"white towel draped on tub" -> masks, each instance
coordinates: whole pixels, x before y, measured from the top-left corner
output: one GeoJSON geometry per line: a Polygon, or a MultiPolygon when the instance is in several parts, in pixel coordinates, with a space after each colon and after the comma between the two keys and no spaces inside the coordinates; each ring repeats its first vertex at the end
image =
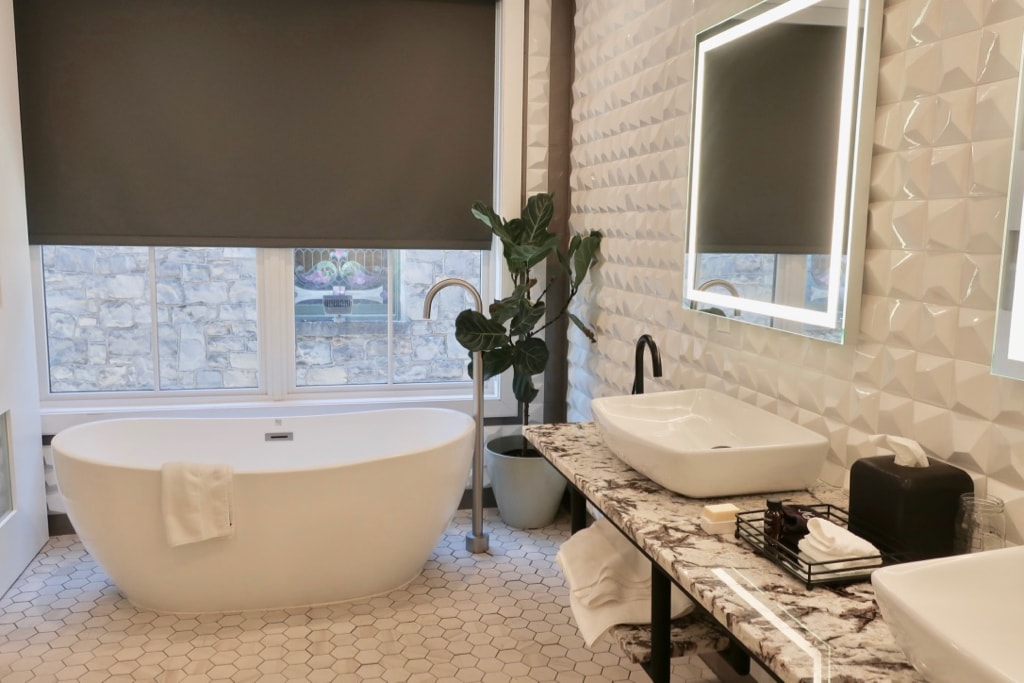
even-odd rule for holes
{"type": "MultiPolygon", "coordinates": [[[[608,520],[602,519],[576,534],[562,544],[555,560],[562,569],[570,588],[570,605],[581,635],[589,648],[597,642],[612,625],[651,623],[651,564],[608,520]]],[[[671,587],[671,617],[675,618],[693,610],[693,604],[676,586],[671,587]]]]}
{"type": "Polygon", "coordinates": [[[216,464],[212,465],[182,462],[165,463],[161,469],[161,480],[162,488],[161,503],[167,540],[171,547],[229,535],[233,532],[231,504],[233,469],[230,465],[216,464]]]}

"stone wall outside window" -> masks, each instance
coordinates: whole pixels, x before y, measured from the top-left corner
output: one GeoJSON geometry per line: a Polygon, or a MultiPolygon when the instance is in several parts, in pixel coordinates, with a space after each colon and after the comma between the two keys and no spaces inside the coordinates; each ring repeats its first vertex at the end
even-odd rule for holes
{"type": "MultiPolygon", "coordinates": [[[[141,247],[43,246],[42,256],[51,393],[153,391],[195,390],[252,389],[259,387],[259,360],[256,249],[233,248],[151,248],[141,247]]],[[[414,250],[389,255],[395,273],[393,302],[380,287],[371,294],[384,302],[371,315],[299,317],[279,324],[295,324],[296,383],[298,387],[468,381],[465,350],[454,340],[454,317],[471,303],[470,297],[449,289],[436,299],[430,319],[422,319],[423,299],[431,284],[447,277],[461,277],[481,287],[481,252],[414,250]],[[393,315],[389,364],[387,310],[393,315]]]]}
{"type": "Polygon", "coordinates": [[[154,366],[154,321],[159,352],[159,386],[160,390],[251,388],[258,386],[256,276],[256,253],[255,249],[79,246],[43,246],[42,257],[51,393],[154,390],[158,381],[154,366]]]}

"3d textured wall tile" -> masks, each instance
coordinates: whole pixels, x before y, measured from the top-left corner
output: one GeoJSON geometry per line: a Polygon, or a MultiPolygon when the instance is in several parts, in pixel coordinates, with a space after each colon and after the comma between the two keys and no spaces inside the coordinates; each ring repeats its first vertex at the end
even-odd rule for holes
{"type": "Polygon", "coordinates": [[[1024,0],[901,0],[886,3],[878,86],[860,327],[845,348],[689,311],[681,302],[694,35],[699,27],[752,5],[753,1],[712,2],[577,0],[571,224],[575,230],[603,229],[602,262],[580,307],[599,311],[596,346],[574,340],[570,355],[569,419],[588,420],[590,398],[628,392],[632,379],[632,346],[639,334],[651,333],[662,348],[665,376],[657,386],[666,389],[714,387],[827,434],[832,445],[824,477],[841,485],[853,460],[876,453],[867,436],[886,431],[919,439],[932,454],[989,476],[1012,499],[1024,485],[1024,383],[991,376],[989,369],[1024,18],[1024,0]]]}

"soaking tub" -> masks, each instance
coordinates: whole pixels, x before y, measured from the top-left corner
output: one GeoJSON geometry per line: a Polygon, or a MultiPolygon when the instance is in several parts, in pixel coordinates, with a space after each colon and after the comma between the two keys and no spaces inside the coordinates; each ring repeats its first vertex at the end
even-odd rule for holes
{"type": "Polygon", "coordinates": [[[449,524],[465,488],[474,444],[474,422],[468,415],[448,409],[412,408],[320,416],[280,418],[152,418],[111,420],[84,424],[61,431],[52,441],[56,475],[68,515],[86,549],[133,605],[171,613],[225,612],[325,604],[374,595],[401,587],[417,576],[449,524]],[[161,507],[161,465],[170,462],[230,465],[234,470],[231,495],[233,526],[231,535],[175,546],[168,544],[161,507]]]}

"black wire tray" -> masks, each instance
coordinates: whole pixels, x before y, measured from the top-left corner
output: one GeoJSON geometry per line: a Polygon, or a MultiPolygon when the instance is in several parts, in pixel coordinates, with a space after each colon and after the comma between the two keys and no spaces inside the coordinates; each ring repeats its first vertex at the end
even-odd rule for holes
{"type": "MultiPolygon", "coordinates": [[[[833,561],[813,561],[805,555],[777,541],[766,539],[764,533],[764,516],[766,509],[737,513],[735,536],[752,546],[757,553],[767,558],[804,583],[808,589],[817,585],[851,583],[869,579],[872,571],[882,566],[900,562],[899,555],[883,552],[878,554],[833,561]]],[[[844,528],[848,527],[848,513],[841,508],[828,504],[801,506],[813,511],[816,515],[844,528]]]]}

